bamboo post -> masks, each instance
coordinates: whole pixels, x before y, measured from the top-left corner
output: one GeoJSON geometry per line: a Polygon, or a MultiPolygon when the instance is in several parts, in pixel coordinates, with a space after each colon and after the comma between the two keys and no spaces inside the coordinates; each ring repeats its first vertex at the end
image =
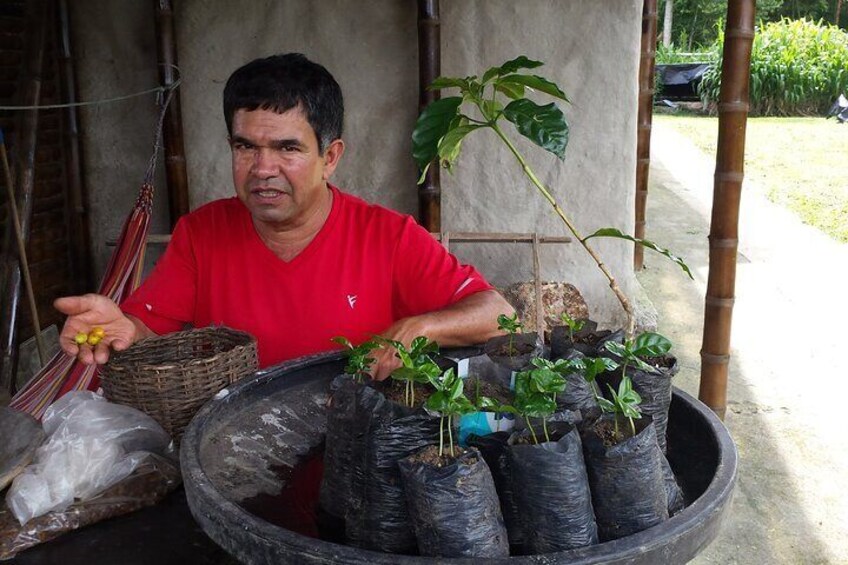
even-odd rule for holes
{"type": "MultiPolygon", "coordinates": [[[[179,90],[173,94],[165,116],[163,134],[166,176],[168,191],[171,229],[175,226],[178,219],[189,211],[189,198],[179,90]]],[[[160,84],[164,87],[170,87],[176,82],[177,50],[175,39],[173,10],[171,0],[153,0],[155,5],[155,18],[158,70],[160,84]]]]}
{"type": "MultiPolygon", "coordinates": [[[[86,204],[87,200],[82,173],[78,112],[76,107],[69,106],[65,110],[63,128],[65,139],[65,168],[68,185],[67,200],[68,218],[68,239],[71,252],[71,270],[76,292],[81,293],[95,286],[91,265],[88,218],[86,204]]],[[[70,26],[67,0],[58,0],[60,35],[60,67],[62,98],[65,103],[71,104],[76,103],[76,78],[71,51],[70,26]]]]}
{"type": "MultiPolygon", "coordinates": [[[[17,320],[22,278],[20,264],[11,244],[13,238],[11,221],[6,230],[5,244],[5,275],[3,301],[0,317],[4,324],[0,328],[0,346],[2,350],[0,357],[0,385],[6,386],[13,392],[17,365],[17,320]]],[[[26,26],[29,31],[25,48],[19,100],[26,106],[37,106],[40,100],[43,62],[46,45],[47,0],[36,0],[27,3],[26,26]]],[[[32,213],[38,120],[38,109],[32,109],[21,113],[17,120],[18,139],[16,169],[18,177],[15,183],[20,191],[17,204],[22,235],[25,243],[29,236],[32,213]]]]}
{"type": "MultiPolygon", "coordinates": [[[[635,237],[641,239],[645,238],[646,212],[650,158],[650,150],[654,88],[655,59],[657,38],[657,0],[644,0],[642,18],[641,51],[639,73],[639,86],[637,140],[637,158],[635,204],[635,224],[634,233],[635,237]]],[[[638,271],[644,268],[644,247],[634,243],[634,269],[638,271]]]]}
{"type": "Polygon", "coordinates": [[[718,107],[719,127],[713,202],[709,242],[709,271],[706,297],[699,398],[723,419],[726,411],[729,353],[737,258],[739,210],[743,177],[745,138],[749,96],[749,83],[751,52],[754,34],[755,0],[730,0],[728,6],[719,101],[718,107]]]}
{"type": "MultiPolygon", "coordinates": [[[[439,91],[427,91],[427,86],[440,75],[440,39],[439,0],[418,0],[418,40],[419,62],[419,115],[427,105],[439,99],[439,91]]],[[[441,209],[440,166],[430,166],[423,182],[418,188],[419,210],[419,223],[430,232],[441,232],[441,209]]]]}

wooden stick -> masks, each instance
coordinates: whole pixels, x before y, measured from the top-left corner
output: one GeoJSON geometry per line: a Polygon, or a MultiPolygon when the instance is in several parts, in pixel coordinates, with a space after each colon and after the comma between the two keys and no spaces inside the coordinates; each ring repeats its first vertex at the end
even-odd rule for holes
{"type": "MultiPolygon", "coordinates": [[[[641,50],[639,73],[639,90],[637,126],[637,155],[634,236],[639,239],[645,239],[646,213],[650,159],[650,147],[652,124],[652,114],[654,91],[655,60],[657,36],[657,0],[643,0],[641,50]]],[[[644,268],[644,246],[634,243],[634,269],[638,271],[644,268]]]]}
{"type": "Polygon", "coordinates": [[[532,245],[533,257],[534,289],[536,304],[536,309],[535,313],[536,321],[536,330],[540,336],[543,336],[542,326],[543,320],[542,292],[541,281],[541,270],[539,250],[540,245],[540,241],[537,233],[533,233],[532,245]]]}
{"type": "Polygon", "coordinates": [[[709,271],[706,295],[699,398],[722,418],[726,413],[728,370],[730,351],[730,340],[737,260],[739,209],[744,173],[744,149],[749,96],[750,61],[754,32],[755,0],[730,0],[728,6],[720,92],[718,108],[719,128],[712,213],[709,240],[709,271]]]}
{"type": "MultiPolygon", "coordinates": [[[[439,0],[418,0],[418,40],[419,62],[419,114],[431,103],[439,99],[440,95],[439,90],[427,91],[427,86],[440,75],[440,37],[439,0]]],[[[441,232],[441,207],[440,166],[430,166],[423,182],[418,188],[419,212],[419,223],[430,232],[441,232]]]]}
{"type": "Polygon", "coordinates": [[[47,350],[41,334],[41,329],[26,252],[26,247],[24,239],[14,191],[12,177],[2,130],[0,130],[0,158],[2,162],[9,203],[10,216],[13,224],[14,234],[17,244],[21,270],[27,295],[39,358],[43,367],[48,361],[47,350]]]}

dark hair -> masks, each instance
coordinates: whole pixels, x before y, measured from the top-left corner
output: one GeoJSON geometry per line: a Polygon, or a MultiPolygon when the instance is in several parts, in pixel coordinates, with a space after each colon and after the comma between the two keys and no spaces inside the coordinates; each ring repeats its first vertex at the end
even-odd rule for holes
{"type": "Polygon", "coordinates": [[[240,109],[251,111],[259,109],[282,113],[297,107],[301,107],[318,140],[318,148],[321,154],[332,141],[341,137],[344,112],[342,92],[334,77],[322,66],[309,60],[301,53],[287,53],[254,60],[236,70],[229,78],[224,89],[223,103],[224,113],[228,133],[232,136],[232,123],[235,112],[240,109]]]}

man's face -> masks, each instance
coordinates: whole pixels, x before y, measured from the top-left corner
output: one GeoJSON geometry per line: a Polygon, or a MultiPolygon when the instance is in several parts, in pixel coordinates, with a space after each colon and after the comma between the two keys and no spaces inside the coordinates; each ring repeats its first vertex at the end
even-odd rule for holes
{"type": "Polygon", "coordinates": [[[278,230],[296,228],[320,208],[327,195],[327,181],[337,165],[344,146],[340,140],[335,141],[320,155],[316,135],[300,108],[294,108],[281,114],[266,110],[237,110],[233,116],[231,141],[234,185],[238,197],[248,208],[257,227],[270,227],[278,230]]]}

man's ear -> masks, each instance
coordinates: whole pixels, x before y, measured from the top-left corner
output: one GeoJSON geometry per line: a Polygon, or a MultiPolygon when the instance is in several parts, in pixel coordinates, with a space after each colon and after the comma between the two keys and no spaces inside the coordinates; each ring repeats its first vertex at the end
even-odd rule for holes
{"type": "Polygon", "coordinates": [[[324,181],[327,181],[333,174],[345,150],[345,145],[342,139],[339,138],[331,142],[325,149],[323,157],[325,162],[322,177],[324,181]]]}

